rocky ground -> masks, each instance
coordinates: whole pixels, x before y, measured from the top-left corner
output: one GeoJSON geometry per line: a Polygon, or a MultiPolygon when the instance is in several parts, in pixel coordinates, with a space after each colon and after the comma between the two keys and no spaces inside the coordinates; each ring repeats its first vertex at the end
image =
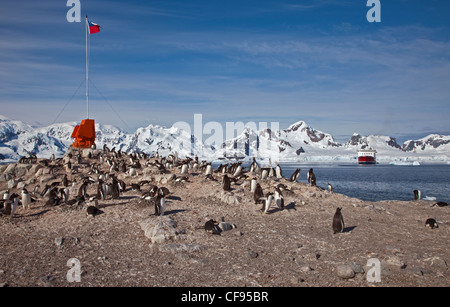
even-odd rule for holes
{"type": "MultiPolygon", "coordinates": [[[[30,286],[76,286],[261,287],[340,286],[406,286],[421,287],[450,285],[449,257],[450,227],[450,208],[434,206],[430,201],[390,201],[368,202],[309,186],[304,182],[291,182],[273,177],[259,181],[264,191],[273,191],[273,184],[284,183],[288,188],[284,193],[286,207],[281,211],[273,203],[268,214],[263,214],[254,203],[249,180],[240,180],[231,186],[231,192],[224,192],[221,185],[222,174],[214,173],[212,179],[206,177],[203,170],[190,169],[187,182],[175,181],[180,175],[180,167],[173,167],[162,174],[156,167],[148,165],[154,158],[140,159],[141,167],[136,174],[112,172],[127,184],[127,189],[116,199],[107,198],[98,202],[100,211],[95,217],[88,216],[84,209],[89,202],[79,206],[62,203],[56,206],[45,206],[45,198],[37,194],[31,209],[18,208],[14,217],[7,214],[0,215],[0,285],[13,287],[30,286]],[[164,216],[155,216],[152,202],[141,198],[142,192],[149,190],[150,184],[141,185],[141,191],[132,190],[129,184],[149,180],[154,185],[167,187],[171,193],[166,198],[166,211],[164,216]],[[203,226],[209,218],[234,224],[237,228],[214,235],[205,232],[203,226]],[[331,223],[337,207],[341,207],[345,223],[344,233],[333,234],[331,223]],[[79,267],[71,265],[74,258],[80,265],[80,282],[70,282],[68,278],[79,267]],[[436,218],[440,228],[431,229],[424,226],[427,218],[436,218]],[[366,266],[372,257],[380,262],[379,274],[373,274],[375,267],[366,266]],[[367,275],[380,278],[380,282],[368,282],[367,275]]],[[[0,191],[17,192],[20,196],[23,186],[31,192],[37,184],[40,192],[46,184],[61,181],[65,173],[74,184],[70,187],[72,199],[94,162],[103,173],[109,171],[109,166],[97,158],[89,159],[85,150],[80,164],[72,157],[72,170],[67,169],[68,155],[58,161],[45,161],[4,165],[0,167],[0,191]]],[[[88,184],[87,194],[96,195],[96,184],[88,184]]],[[[98,178],[99,174],[91,173],[90,177],[98,178]]]]}

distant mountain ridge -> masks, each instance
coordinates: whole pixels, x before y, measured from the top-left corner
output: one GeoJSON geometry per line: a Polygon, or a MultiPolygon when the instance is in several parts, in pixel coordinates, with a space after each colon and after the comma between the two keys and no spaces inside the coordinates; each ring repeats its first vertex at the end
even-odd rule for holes
{"type": "MultiPolygon", "coordinates": [[[[227,140],[220,144],[206,144],[201,142],[188,132],[175,127],[168,128],[156,125],[139,128],[134,133],[127,133],[119,128],[109,125],[96,124],[96,143],[98,148],[102,148],[105,144],[110,148],[115,148],[124,152],[145,152],[149,154],[157,152],[163,155],[176,152],[181,156],[197,155],[206,160],[215,160],[227,157],[255,157],[279,162],[286,161],[298,162],[305,161],[354,161],[356,157],[356,150],[362,147],[371,147],[377,150],[379,161],[410,161],[414,160],[450,163],[450,136],[432,134],[421,139],[405,141],[402,145],[398,144],[395,138],[387,136],[362,136],[356,133],[345,143],[341,144],[335,141],[332,135],[310,127],[303,121],[299,121],[285,129],[274,131],[267,129],[256,131],[246,127],[242,133],[235,138],[227,140]]],[[[31,153],[41,157],[48,157],[52,154],[62,156],[73,141],[71,134],[76,122],[53,124],[46,127],[34,128],[20,121],[15,121],[0,115],[0,162],[13,162],[31,153]]]]}

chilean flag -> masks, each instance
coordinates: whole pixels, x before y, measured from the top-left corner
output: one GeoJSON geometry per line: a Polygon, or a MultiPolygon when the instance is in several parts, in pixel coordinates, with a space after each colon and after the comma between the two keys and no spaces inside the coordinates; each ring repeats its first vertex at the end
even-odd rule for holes
{"type": "Polygon", "coordinates": [[[98,24],[88,21],[89,27],[89,34],[92,34],[100,32],[100,26],[98,24]]]}

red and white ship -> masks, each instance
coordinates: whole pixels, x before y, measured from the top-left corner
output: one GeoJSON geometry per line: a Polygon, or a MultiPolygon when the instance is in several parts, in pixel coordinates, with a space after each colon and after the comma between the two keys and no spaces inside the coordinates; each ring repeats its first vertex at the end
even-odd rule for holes
{"type": "Polygon", "coordinates": [[[372,149],[373,148],[369,148],[367,149],[360,149],[357,151],[358,155],[358,164],[376,164],[376,150],[372,149]]]}

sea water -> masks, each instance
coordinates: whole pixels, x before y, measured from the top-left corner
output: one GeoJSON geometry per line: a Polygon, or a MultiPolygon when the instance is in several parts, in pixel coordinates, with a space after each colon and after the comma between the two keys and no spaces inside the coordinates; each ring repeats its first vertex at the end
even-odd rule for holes
{"type": "Polygon", "coordinates": [[[450,165],[397,165],[383,164],[369,165],[345,164],[338,165],[334,164],[312,165],[280,164],[283,171],[283,177],[289,178],[296,168],[302,168],[299,182],[306,182],[306,176],[309,169],[313,168],[314,174],[316,175],[317,185],[327,190],[328,182],[333,186],[334,192],[368,201],[393,200],[412,200],[414,196],[413,190],[421,190],[422,199],[450,202],[450,165]]]}
{"type": "MultiPolygon", "coordinates": [[[[396,165],[386,164],[366,165],[350,164],[304,163],[299,164],[295,163],[279,163],[283,173],[283,177],[288,178],[297,168],[301,168],[299,182],[307,183],[307,172],[312,167],[316,178],[317,186],[328,189],[328,182],[333,186],[334,192],[357,198],[366,201],[395,200],[401,200],[408,201],[414,198],[413,190],[421,190],[422,199],[441,201],[450,203],[450,165],[423,164],[419,165],[396,165]]],[[[242,164],[248,169],[249,164],[242,164]]]]}

